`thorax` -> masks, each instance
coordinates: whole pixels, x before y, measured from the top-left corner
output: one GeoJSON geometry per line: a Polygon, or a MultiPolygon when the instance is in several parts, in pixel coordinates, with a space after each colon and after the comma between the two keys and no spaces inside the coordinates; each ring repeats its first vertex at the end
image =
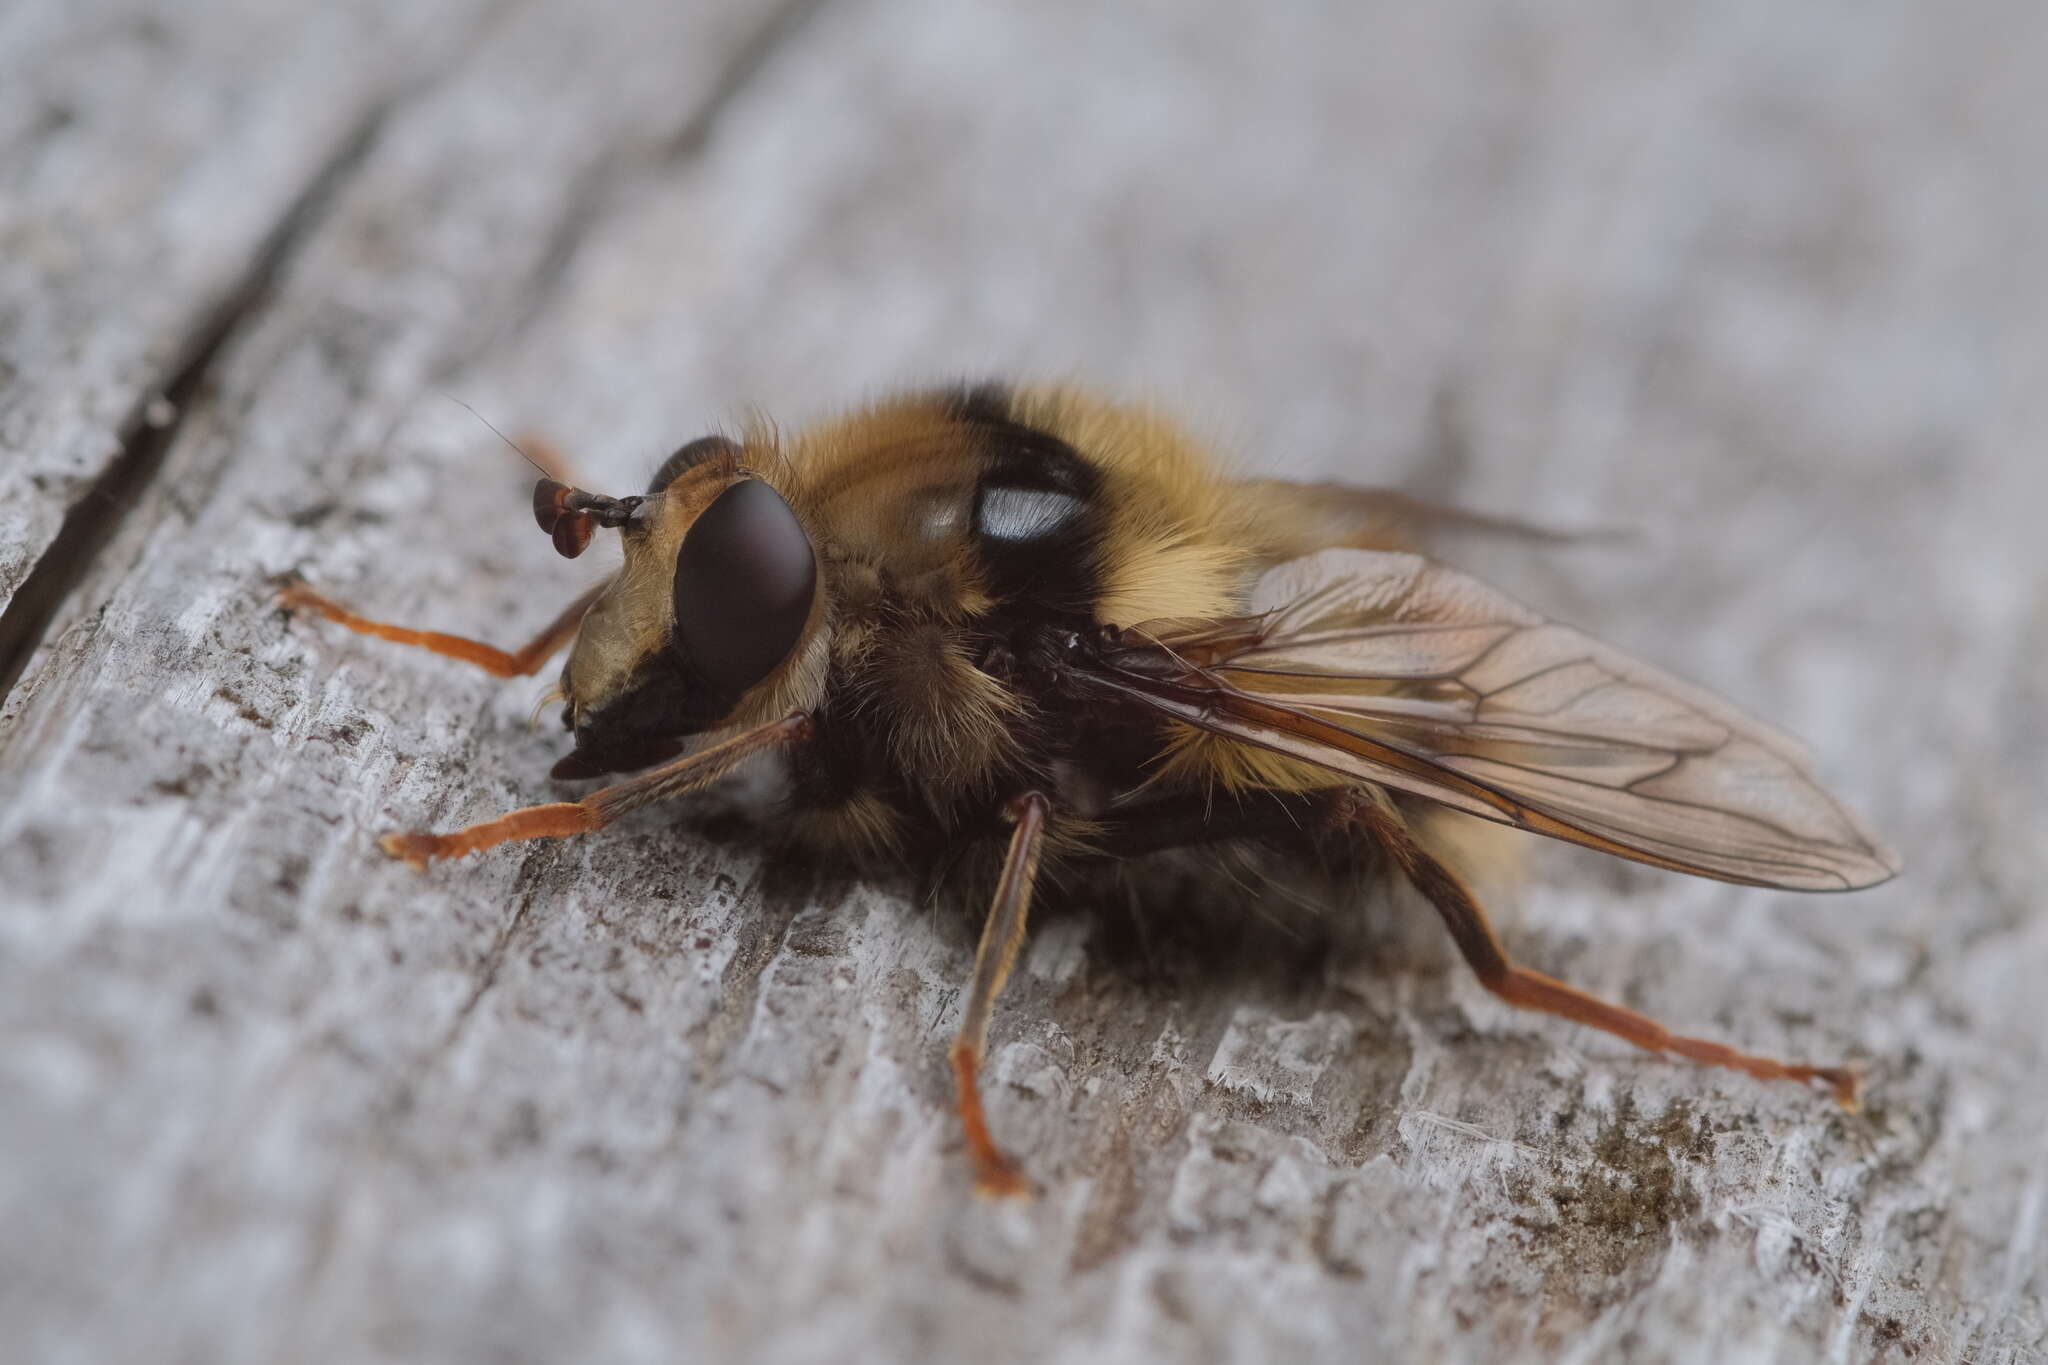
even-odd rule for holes
{"type": "Polygon", "coordinates": [[[817,842],[884,852],[990,825],[1001,803],[1025,788],[1066,791],[1071,806],[1112,800],[1145,781],[1167,738],[1157,721],[1073,706],[1043,684],[1042,652],[1059,633],[1162,617],[1222,614],[1238,606],[1251,556],[1223,480],[1190,442],[1169,439],[1141,413],[1094,407],[1071,397],[976,390],[891,407],[807,434],[790,449],[792,495],[816,534],[830,609],[829,657],[818,702],[819,742],[796,767],[797,828],[817,842]]]}

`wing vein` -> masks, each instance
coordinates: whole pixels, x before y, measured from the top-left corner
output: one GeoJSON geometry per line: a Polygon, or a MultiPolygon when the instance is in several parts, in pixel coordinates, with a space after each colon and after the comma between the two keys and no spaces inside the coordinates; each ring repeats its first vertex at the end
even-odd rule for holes
{"type": "Polygon", "coordinates": [[[1726,880],[1807,890],[1872,885],[1897,871],[1897,858],[1806,770],[1799,745],[1710,694],[1540,616],[1478,581],[1413,555],[1340,548],[1276,566],[1253,588],[1251,630],[1233,638],[1231,622],[1152,622],[1125,631],[1086,681],[1183,723],[1327,768],[1338,778],[1376,782],[1487,818],[1656,865],[1726,880]],[[1200,645],[1200,665],[1181,654],[1200,645]]]}

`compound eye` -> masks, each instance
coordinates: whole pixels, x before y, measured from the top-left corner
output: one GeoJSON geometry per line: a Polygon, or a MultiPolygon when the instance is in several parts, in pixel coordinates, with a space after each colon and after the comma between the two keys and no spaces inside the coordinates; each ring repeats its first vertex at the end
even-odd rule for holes
{"type": "Polygon", "coordinates": [[[782,496],[766,483],[749,478],[733,484],[711,503],[688,530],[678,555],[673,584],[676,640],[697,675],[718,692],[735,698],[767,677],[794,649],[810,612],[816,586],[816,560],[807,534],[782,496]]]}
{"type": "Polygon", "coordinates": [[[740,447],[724,436],[706,436],[683,445],[664,461],[655,474],[648,489],[648,496],[652,497],[663,492],[671,482],[688,469],[722,455],[737,457],[740,447]]]}

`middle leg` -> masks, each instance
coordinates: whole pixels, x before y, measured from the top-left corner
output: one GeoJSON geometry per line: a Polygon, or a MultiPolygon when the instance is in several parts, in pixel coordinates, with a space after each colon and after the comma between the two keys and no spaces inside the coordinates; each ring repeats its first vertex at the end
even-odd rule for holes
{"type": "Polygon", "coordinates": [[[1015,823],[1004,864],[977,949],[970,991],[961,1026],[951,1050],[957,1102],[969,1150],[977,1170],[976,1191],[991,1197],[1027,1197],[1032,1187],[1013,1161],[998,1148],[989,1132],[978,1089],[990,1013],[1012,970],[1025,937],[1027,916],[1049,809],[1046,797],[1031,791],[1011,802],[1010,813],[1015,823]]]}

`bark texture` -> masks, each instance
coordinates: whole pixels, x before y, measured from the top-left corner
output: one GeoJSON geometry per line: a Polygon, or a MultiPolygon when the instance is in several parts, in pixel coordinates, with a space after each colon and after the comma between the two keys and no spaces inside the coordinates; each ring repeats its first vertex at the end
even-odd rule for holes
{"type": "Polygon", "coordinates": [[[16,0],[0,17],[0,1230],[0,1354],[11,1360],[1643,1359],[2034,1362],[2048,1354],[2048,924],[2040,811],[2048,794],[2048,314],[2048,8],[2011,3],[1272,5],[891,1],[159,5],[16,0]],[[1400,895],[1323,947],[1253,928],[1229,952],[1130,932],[1110,906],[1045,916],[994,1023],[990,1119],[1045,1189],[1026,1209],[976,1203],[954,1134],[946,1058],[976,929],[888,886],[769,858],[747,788],[567,845],[509,851],[421,876],[376,855],[379,830],[456,824],[548,796],[560,732],[526,725],[539,690],[281,616],[270,585],[293,572],[374,615],[517,643],[599,572],[558,560],[527,519],[523,468],[464,408],[561,442],[599,488],[632,488],[671,447],[757,405],[791,423],[902,383],[982,373],[1080,378],[1175,406],[1252,470],[1373,483],[1561,525],[1634,527],[1634,542],[1466,560],[1532,603],[1713,686],[1813,743],[1824,773],[1905,851],[1906,878],[1853,898],[1771,896],[1542,847],[1502,916],[1523,960],[1684,1027],[1785,1054],[1870,1063],[1869,1110],[1661,1061],[1498,1005],[1405,926],[1426,913],[1400,895]]]}

